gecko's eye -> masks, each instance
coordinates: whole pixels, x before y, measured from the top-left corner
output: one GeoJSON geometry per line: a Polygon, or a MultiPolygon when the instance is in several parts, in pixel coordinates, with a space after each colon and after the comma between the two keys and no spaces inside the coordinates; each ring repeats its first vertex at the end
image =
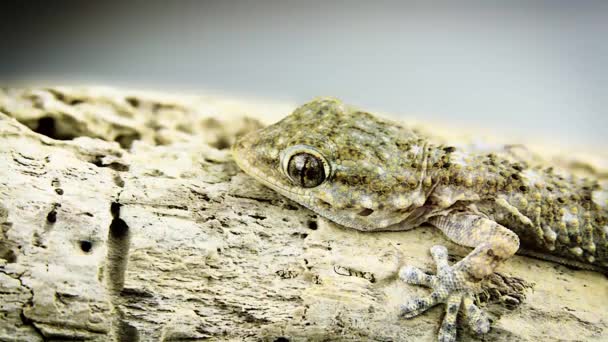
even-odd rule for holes
{"type": "Polygon", "coordinates": [[[317,157],[307,153],[300,153],[292,156],[289,161],[287,170],[290,178],[299,185],[306,188],[316,187],[324,181],[325,175],[324,169],[321,161],[317,157]]]}
{"type": "Polygon", "coordinates": [[[294,184],[306,188],[312,188],[317,186],[324,182],[329,173],[329,166],[323,156],[317,151],[308,146],[298,145],[285,150],[282,157],[283,171],[294,184]]]}

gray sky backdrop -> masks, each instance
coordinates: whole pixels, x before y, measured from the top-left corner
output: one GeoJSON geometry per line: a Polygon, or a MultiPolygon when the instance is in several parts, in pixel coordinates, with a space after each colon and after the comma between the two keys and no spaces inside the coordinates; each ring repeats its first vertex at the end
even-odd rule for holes
{"type": "Polygon", "coordinates": [[[219,1],[47,2],[41,5],[26,1],[4,2],[1,15],[0,82],[5,85],[39,81],[59,83],[116,85],[161,90],[213,91],[226,94],[253,96],[264,99],[302,102],[319,95],[331,95],[360,106],[406,115],[487,127],[508,137],[537,134],[548,142],[564,145],[608,144],[608,1],[555,1],[397,2],[369,1],[219,1]]]}

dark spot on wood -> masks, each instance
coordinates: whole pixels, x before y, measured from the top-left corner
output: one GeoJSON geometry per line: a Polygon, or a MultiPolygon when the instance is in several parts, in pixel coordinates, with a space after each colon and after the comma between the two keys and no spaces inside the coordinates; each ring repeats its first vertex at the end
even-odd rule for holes
{"type": "Polygon", "coordinates": [[[56,128],[55,119],[51,117],[43,117],[38,120],[38,124],[34,131],[40,134],[47,136],[51,138],[55,138],[56,134],[56,128]]]}
{"type": "Polygon", "coordinates": [[[6,260],[7,263],[15,263],[17,259],[17,257],[14,251],[10,249],[5,250],[4,252],[0,249],[0,252],[2,252],[4,253],[0,253],[0,258],[6,260]]]}
{"type": "Polygon", "coordinates": [[[126,287],[121,290],[120,295],[124,297],[128,297],[147,298],[154,298],[154,294],[144,289],[138,288],[132,288],[126,287]]]}
{"type": "Polygon", "coordinates": [[[456,149],[455,147],[451,146],[446,146],[448,147],[444,147],[443,150],[447,153],[451,153],[455,151],[456,149]]]}
{"type": "Polygon", "coordinates": [[[316,230],[318,229],[318,225],[316,221],[309,221],[308,224],[308,228],[312,230],[316,230]]]}
{"type": "Polygon", "coordinates": [[[113,238],[120,239],[126,237],[126,236],[128,232],[129,228],[125,221],[119,218],[116,218],[112,220],[110,227],[110,233],[113,238]]]}
{"type": "Polygon", "coordinates": [[[125,100],[133,107],[135,108],[139,107],[140,103],[140,101],[136,98],[132,97],[127,97],[125,100]]]}
{"type": "Polygon", "coordinates": [[[116,334],[117,336],[117,341],[140,341],[139,332],[136,327],[121,319],[119,320],[116,334]]]}
{"type": "Polygon", "coordinates": [[[123,164],[118,162],[104,163],[102,159],[106,156],[100,155],[96,155],[92,161],[89,162],[98,167],[107,167],[113,170],[120,172],[124,172],[129,171],[130,168],[129,165],[123,164]]]}
{"type": "Polygon", "coordinates": [[[55,223],[57,220],[57,213],[55,209],[52,209],[47,215],[46,220],[50,223],[55,223]]]}
{"type": "Polygon", "coordinates": [[[113,218],[110,224],[110,234],[113,238],[117,238],[119,239],[125,237],[129,231],[129,227],[125,221],[120,218],[120,209],[121,205],[117,202],[113,202],[110,206],[110,212],[113,218]]]}
{"type": "Polygon", "coordinates": [[[367,208],[365,208],[359,212],[358,215],[361,216],[367,216],[371,215],[374,211],[374,210],[367,208]]]}
{"type": "Polygon", "coordinates": [[[90,252],[92,248],[93,245],[92,242],[85,240],[81,240],[79,243],[79,245],[82,251],[86,253],[90,252]]]}
{"type": "Polygon", "coordinates": [[[125,184],[124,180],[121,178],[119,174],[115,174],[113,178],[113,181],[115,185],[122,188],[125,184]]]}
{"type": "Polygon", "coordinates": [[[134,141],[139,140],[141,139],[141,135],[137,132],[131,132],[133,133],[126,134],[122,134],[115,137],[114,141],[116,141],[121,147],[122,148],[127,150],[130,149],[134,141]]]}
{"type": "MultiPolygon", "coordinates": [[[[285,203],[283,207],[283,208],[287,210],[294,211],[299,210],[300,208],[296,206],[289,203],[285,203]]],[[[262,200],[261,202],[263,202],[262,200]]]]}
{"type": "MultiPolygon", "coordinates": [[[[39,119],[33,124],[28,124],[29,127],[35,132],[46,136],[52,139],[59,140],[71,140],[77,137],[77,135],[73,133],[73,130],[67,129],[61,129],[57,124],[57,119],[50,116],[46,116],[39,119]]],[[[67,121],[71,119],[66,119],[66,125],[72,126],[73,122],[67,121]]]]}
{"type": "Polygon", "coordinates": [[[211,146],[219,150],[223,150],[228,149],[231,145],[228,137],[224,136],[220,136],[215,142],[210,143],[211,146]]]}

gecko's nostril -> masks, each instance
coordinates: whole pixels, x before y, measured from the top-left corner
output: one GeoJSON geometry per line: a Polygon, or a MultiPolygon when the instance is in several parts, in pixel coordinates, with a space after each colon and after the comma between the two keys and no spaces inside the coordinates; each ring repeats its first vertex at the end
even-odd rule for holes
{"type": "Polygon", "coordinates": [[[374,210],[367,208],[365,208],[357,214],[360,216],[367,216],[371,215],[374,211],[374,210]]]}

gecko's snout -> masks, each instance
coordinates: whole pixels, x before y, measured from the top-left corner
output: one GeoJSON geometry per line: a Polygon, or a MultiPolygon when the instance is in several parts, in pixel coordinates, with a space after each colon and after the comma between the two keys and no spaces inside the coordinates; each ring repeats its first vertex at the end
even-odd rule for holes
{"type": "Polygon", "coordinates": [[[239,137],[235,142],[232,147],[232,150],[233,154],[241,151],[245,149],[246,148],[246,144],[244,138],[245,137],[239,137]]]}
{"type": "Polygon", "coordinates": [[[243,168],[242,163],[245,159],[247,154],[247,150],[250,149],[251,144],[249,140],[249,134],[247,134],[238,138],[233,145],[231,151],[234,159],[241,168],[243,168]]]}
{"type": "Polygon", "coordinates": [[[237,137],[232,147],[234,151],[234,149],[241,149],[246,148],[246,146],[250,145],[251,135],[252,137],[252,132],[248,132],[248,133],[238,136],[237,137]]]}

